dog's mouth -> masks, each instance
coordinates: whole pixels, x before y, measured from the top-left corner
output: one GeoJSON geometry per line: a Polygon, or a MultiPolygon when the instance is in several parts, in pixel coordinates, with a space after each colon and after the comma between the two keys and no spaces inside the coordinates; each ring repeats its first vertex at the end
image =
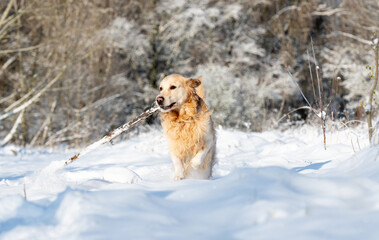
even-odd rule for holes
{"type": "Polygon", "coordinates": [[[166,111],[172,109],[176,104],[176,102],[173,103],[167,106],[164,106],[160,105],[160,107],[161,109],[166,111]]]}

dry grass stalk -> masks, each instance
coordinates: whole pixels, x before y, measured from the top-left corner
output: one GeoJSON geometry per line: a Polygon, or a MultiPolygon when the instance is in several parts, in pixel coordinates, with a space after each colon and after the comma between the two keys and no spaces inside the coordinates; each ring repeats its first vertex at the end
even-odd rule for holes
{"type": "MultiPolygon", "coordinates": [[[[324,95],[324,91],[321,74],[321,70],[317,63],[313,46],[313,41],[312,43],[312,50],[314,61],[316,65],[316,74],[318,87],[318,97],[316,94],[312,72],[311,65],[308,56],[309,67],[311,80],[312,82],[312,86],[314,97],[316,104],[316,109],[312,106],[308,100],[293,76],[290,71],[287,71],[291,79],[297,87],[308,106],[304,106],[293,110],[286,114],[286,116],[298,110],[303,109],[311,110],[320,120],[323,134],[323,143],[325,151],[326,149],[326,124],[327,110],[331,104],[331,100],[327,105],[325,102],[326,100],[324,95]]],[[[282,117],[279,121],[283,119],[282,117]]],[[[333,90],[332,93],[333,96],[333,90]]]]}
{"type": "MultiPolygon", "coordinates": [[[[312,40],[311,44],[314,61],[316,65],[316,75],[318,83],[318,87],[319,101],[318,100],[319,108],[319,113],[318,117],[320,118],[322,131],[323,132],[323,136],[324,150],[326,150],[326,134],[325,130],[326,126],[326,110],[324,110],[324,91],[321,74],[321,70],[317,63],[317,62],[314,49],[313,40],[312,40]]],[[[312,72],[313,71],[310,70],[311,73],[312,72]]],[[[312,87],[314,88],[314,84],[312,87]]],[[[311,74],[312,77],[312,73],[311,74]]]]}
{"type": "Polygon", "coordinates": [[[373,48],[375,52],[375,71],[374,82],[369,92],[369,100],[368,104],[365,109],[366,110],[368,125],[368,130],[369,138],[370,144],[372,139],[374,129],[372,125],[372,119],[373,109],[372,104],[373,98],[378,81],[378,72],[379,58],[378,54],[379,50],[379,43],[378,38],[375,38],[373,41],[373,48]]]}
{"type": "Polygon", "coordinates": [[[25,179],[24,180],[23,187],[24,199],[27,200],[26,186],[25,179]]]}

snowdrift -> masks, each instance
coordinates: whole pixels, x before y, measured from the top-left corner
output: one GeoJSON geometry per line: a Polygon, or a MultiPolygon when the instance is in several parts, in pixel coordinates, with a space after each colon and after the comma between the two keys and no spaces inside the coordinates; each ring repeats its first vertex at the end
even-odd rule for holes
{"type": "Polygon", "coordinates": [[[214,177],[209,180],[188,180],[172,182],[172,169],[167,144],[161,132],[155,131],[141,135],[124,142],[94,151],[66,167],[63,163],[73,152],[48,152],[10,146],[0,149],[0,239],[238,239],[376,239],[379,234],[379,182],[378,147],[368,147],[366,134],[363,129],[333,131],[327,135],[327,151],[323,150],[322,137],[318,129],[304,127],[285,132],[244,133],[235,131],[218,129],[217,164],[214,169],[214,177]]]}

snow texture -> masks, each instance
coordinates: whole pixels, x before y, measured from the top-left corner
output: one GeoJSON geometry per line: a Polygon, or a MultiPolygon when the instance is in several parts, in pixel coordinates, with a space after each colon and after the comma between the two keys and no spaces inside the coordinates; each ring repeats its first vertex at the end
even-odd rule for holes
{"type": "Polygon", "coordinates": [[[365,109],[366,114],[367,113],[371,113],[372,110],[372,106],[369,104],[367,104],[364,109],[365,109]]]}
{"type": "Polygon", "coordinates": [[[8,146],[0,149],[0,239],[319,239],[377,239],[379,232],[379,167],[377,160],[379,147],[369,147],[365,129],[347,129],[340,131],[329,131],[327,137],[328,150],[323,150],[321,129],[300,127],[284,132],[245,133],[218,128],[217,163],[214,168],[214,177],[209,180],[185,180],[177,182],[172,181],[172,169],[167,142],[160,131],[152,131],[118,144],[98,149],[65,167],[64,162],[73,152],[49,152],[8,146]]]}

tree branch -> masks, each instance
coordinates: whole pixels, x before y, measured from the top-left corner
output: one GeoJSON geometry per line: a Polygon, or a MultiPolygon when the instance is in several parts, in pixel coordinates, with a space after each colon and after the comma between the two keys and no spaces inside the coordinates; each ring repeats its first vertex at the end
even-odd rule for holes
{"type": "Polygon", "coordinates": [[[23,109],[17,118],[12,128],[5,138],[0,142],[0,146],[3,146],[7,144],[12,138],[15,133],[18,126],[22,121],[23,115],[24,115],[24,111],[23,109]]]}
{"type": "Polygon", "coordinates": [[[66,68],[66,66],[64,66],[62,71],[51,81],[39,92],[26,102],[20,106],[6,113],[3,112],[0,116],[0,121],[27,108],[28,107],[32,104],[36,102],[54,83],[58,81],[63,74],[66,68]]]}

